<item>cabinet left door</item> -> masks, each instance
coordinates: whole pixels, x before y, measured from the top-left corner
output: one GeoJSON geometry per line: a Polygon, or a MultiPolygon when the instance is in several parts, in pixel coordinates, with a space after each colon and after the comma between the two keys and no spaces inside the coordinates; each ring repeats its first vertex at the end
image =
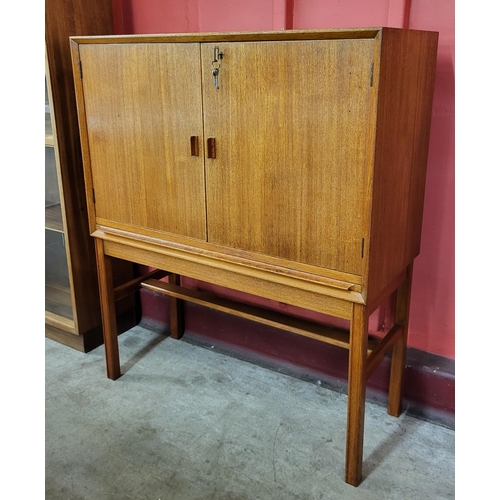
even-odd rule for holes
{"type": "Polygon", "coordinates": [[[81,71],[90,171],[86,171],[88,187],[90,182],[93,195],[89,200],[91,224],[106,226],[138,233],[158,235],[166,232],[177,236],[206,240],[206,231],[202,105],[200,83],[200,47],[198,43],[159,43],[105,44],[80,44],[78,54],[81,71]]]}

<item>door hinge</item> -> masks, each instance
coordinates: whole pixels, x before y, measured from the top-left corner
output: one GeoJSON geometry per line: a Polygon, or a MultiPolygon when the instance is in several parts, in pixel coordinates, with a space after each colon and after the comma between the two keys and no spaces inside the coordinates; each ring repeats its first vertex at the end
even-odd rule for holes
{"type": "Polygon", "coordinates": [[[361,240],[361,258],[364,258],[364,252],[365,240],[363,237],[361,240]]]}
{"type": "Polygon", "coordinates": [[[83,79],[83,73],[81,60],[78,61],[79,68],[80,78],[83,79]]]}
{"type": "Polygon", "coordinates": [[[374,64],[372,61],[370,71],[370,87],[374,86],[373,85],[373,80],[374,68],[374,64]]]}
{"type": "Polygon", "coordinates": [[[95,191],[93,187],[92,190],[92,199],[94,204],[96,203],[95,196],[95,191]]]}

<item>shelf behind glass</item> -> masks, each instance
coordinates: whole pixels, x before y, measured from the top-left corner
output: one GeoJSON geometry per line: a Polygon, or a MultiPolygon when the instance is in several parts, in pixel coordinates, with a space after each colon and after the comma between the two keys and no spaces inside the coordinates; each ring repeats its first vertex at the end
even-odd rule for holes
{"type": "Polygon", "coordinates": [[[48,140],[53,142],[52,136],[53,134],[52,129],[51,118],[49,100],[47,82],[45,79],[45,128],[46,144],[47,142],[48,136],[51,138],[48,140]]]}
{"type": "Polygon", "coordinates": [[[55,159],[54,148],[45,146],[45,227],[53,230],[63,232],[63,224],[61,207],[59,189],[58,178],[55,159]]]}
{"type": "Polygon", "coordinates": [[[53,144],[52,128],[50,114],[50,110],[48,109],[48,105],[46,105],[45,116],[45,130],[46,144],[53,144]]]}

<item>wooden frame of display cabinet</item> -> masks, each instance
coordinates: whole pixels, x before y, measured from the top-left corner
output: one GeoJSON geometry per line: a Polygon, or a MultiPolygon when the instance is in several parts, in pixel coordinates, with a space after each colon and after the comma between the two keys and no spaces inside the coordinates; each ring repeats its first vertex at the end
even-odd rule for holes
{"type": "Polygon", "coordinates": [[[117,37],[73,37],[71,42],[91,231],[96,240],[108,377],[115,380],[121,375],[115,319],[115,300],[142,287],[171,296],[171,335],[178,339],[183,333],[182,302],[191,301],[349,349],[346,481],[354,486],[361,482],[366,381],[388,351],[392,350],[388,411],[394,416],[400,415],[413,261],[419,251],[438,33],[387,28],[365,29],[123,36],[117,37]],[[351,321],[349,333],[182,287],[182,275],[351,321]],[[368,316],[392,296],[395,301],[394,326],[379,343],[368,336],[368,316]],[[112,256],[158,269],[150,274],[117,288],[110,278],[112,256]]]}
{"type": "MultiPolygon", "coordinates": [[[[108,0],[76,0],[69,2],[62,0],[45,0],[46,89],[46,132],[45,136],[46,154],[45,226],[46,230],[46,287],[45,336],[85,352],[101,344],[103,340],[94,243],[88,232],[88,220],[74,86],[69,41],[71,35],[87,34],[104,35],[113,33],[112,3],[108,0]]],[[[121,329],[130,328],[135,322],[135,306],[132,296],[119,305],[121,329]]],[[[115,262],[115,279],[120,283],[133,277],[131,264],[115,262]]]]}
{"type": "MultiPolygon", "coordinates": [[[[61,163],[58,145],[57,121],[54,115],[54,107],[52,95],[52,85],[48,62],[46,57],[46,88],[48,99],[46,106],[46,133],[45,137],[46,155],[46,193],[45,216],[46,245],[45,252],[46,261],[45,276],[45,332],[46,336],[82,351],[87,351],[100,343],[98,339],[100,331],[95,328],[100,325],[98,293],[92,294],[92,290],[98,292],[96,275],[87,275],[86,292],[84,295],[81,286],[86,282],[77,279],[76,283],[80,285],[78,291],[74,288],[75,280],[72,264],[75,252],[82,248],[73,238],[73,222],[68,221],[65,200],[68,196],[62,186],[61,163]],[[85,297],[85,304],[76,298],[81,294],[85,297]],[[82,312],[83,324],[78,320],[82,312]],[[85,314],[83,310],[90,311],[85,314]],[[75,248],[72,254],[73,244],[75,248]]],[[[81,233],[84,238],[87,234],[81,233]]]]}

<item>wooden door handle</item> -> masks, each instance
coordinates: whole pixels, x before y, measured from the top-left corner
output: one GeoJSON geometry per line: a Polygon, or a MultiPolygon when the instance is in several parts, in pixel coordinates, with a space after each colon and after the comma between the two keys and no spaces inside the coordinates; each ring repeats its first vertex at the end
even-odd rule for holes
{"type": "Polygon", "coordinates": [[[207,158],[215,159],[216,157],[216,142],[215,138],[208,138],[207,141],[207,158]]]}
{"type": "Polygon", "coordinates": [[[191,156],[199,156],[199,140],[198,136],[191,136],[190,138],[191,156]]]}

